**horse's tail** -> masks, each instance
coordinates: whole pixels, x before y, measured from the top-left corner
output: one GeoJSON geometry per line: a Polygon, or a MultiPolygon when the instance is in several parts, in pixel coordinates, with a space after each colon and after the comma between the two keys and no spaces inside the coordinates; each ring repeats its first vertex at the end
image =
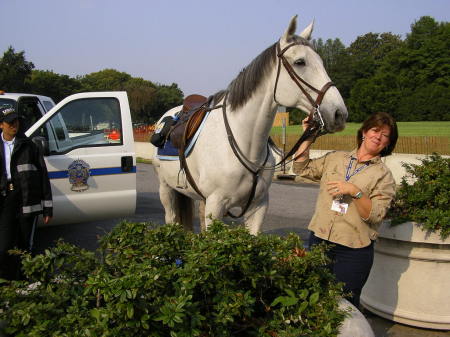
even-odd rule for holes
{"type": "Polygon", "coordinates": [[[194,229],[193,217],[194,213],[194,201],[190,198],[179,192],[175,192],[176,194],[176,202],[178,207],[179,213],[178,212],[179,219],[177,219],[180,224],[182,224],[185,230],[193,231],[194,229]]]}

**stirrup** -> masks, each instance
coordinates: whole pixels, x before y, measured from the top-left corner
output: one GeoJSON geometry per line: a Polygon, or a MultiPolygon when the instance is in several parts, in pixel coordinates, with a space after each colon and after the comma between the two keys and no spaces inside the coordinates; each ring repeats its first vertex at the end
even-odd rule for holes
{"type": "Polygon", "coordinates": [[[188,187],[186,179],[186,175],[184,169],[180,169],[177,176],[177,183],[176,188],[183,189],[187,189],[188,187]],[[183,177],[184,182],[184,186],[180,184],[180,174],[183,173],[184,179],[183,177]]]}

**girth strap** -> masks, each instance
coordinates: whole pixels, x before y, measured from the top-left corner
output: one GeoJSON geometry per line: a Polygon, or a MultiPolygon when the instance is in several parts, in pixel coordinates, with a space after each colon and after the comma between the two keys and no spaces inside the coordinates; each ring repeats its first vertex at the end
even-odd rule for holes
{"type": "Polygon", "coordinates": [[[236,141],[233,134],[230,126],[228,120],[226,112],[226,104],[228,93],[225,95],[224,102],[222,108],[224,122],[227,134],[227,138],[231,147],[233,152],[238,159],[241,164],[252,174],[252,186],[249,197],[245,206],[241,211],[240,215],[234,215],[228,211],[227,215],[233,218],[240,218],[245,214],[254,198],[257,184],[259,176],[261,171],[265,166],[269,157],[269,146],[267,143],[266,155],[262,165],[258,166],[258,167],[255,171],[247,164],[252,162],[243,154],[236,141]]]}

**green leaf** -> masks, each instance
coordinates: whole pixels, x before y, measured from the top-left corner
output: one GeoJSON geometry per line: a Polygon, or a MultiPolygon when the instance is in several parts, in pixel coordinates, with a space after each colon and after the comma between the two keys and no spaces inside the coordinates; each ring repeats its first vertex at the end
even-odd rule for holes
{"type": "Polygon", "coordinates": [[[315,305],[318,302],[319,298],[319,292],[317,292],[313,293],[310,297],[309,302],[311,305],[315,305]]]}
{"type": "Polygon", "coordinates": [[[283,296],[280,296],[276,298],[275,299],[271,304],[272,307],[277,305],[278,304],[282,302],[283,296]]]}
{"type": "Polygon", "coordinates": [[[291,289],[284,289],[287,294],[291,297],[295,298],[296,297],[294,293],[291,289]]]}
{"type": "Polygon", "coordinates": [[[300,305],[298,311],[299,309],[299,313],[303,312],[308,306],[310,304],[306,301],[303,301],[300,305]]]}
{"type": "Polygon", "coordinates": [[[127,305],[127,316],[129,319],[133,318],[134,314],[134,308],[132,304],[131,303],[127,305]]]}
{"type": "Polygon", "coordinates": [[[298,301],[298,299],[293,297],[284,297],[282,303],[285,306],[290,306],[295,305],[298,301]]]}

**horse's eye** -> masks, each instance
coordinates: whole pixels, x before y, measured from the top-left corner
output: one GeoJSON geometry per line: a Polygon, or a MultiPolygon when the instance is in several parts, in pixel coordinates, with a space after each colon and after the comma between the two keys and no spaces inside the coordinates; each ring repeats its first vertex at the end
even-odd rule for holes
{"type": "Polygon", "coordinates": [[[305,60],[302,58],[297,60],[293,63],[296,65],[301,66],[305,66],[305,60]]]}

